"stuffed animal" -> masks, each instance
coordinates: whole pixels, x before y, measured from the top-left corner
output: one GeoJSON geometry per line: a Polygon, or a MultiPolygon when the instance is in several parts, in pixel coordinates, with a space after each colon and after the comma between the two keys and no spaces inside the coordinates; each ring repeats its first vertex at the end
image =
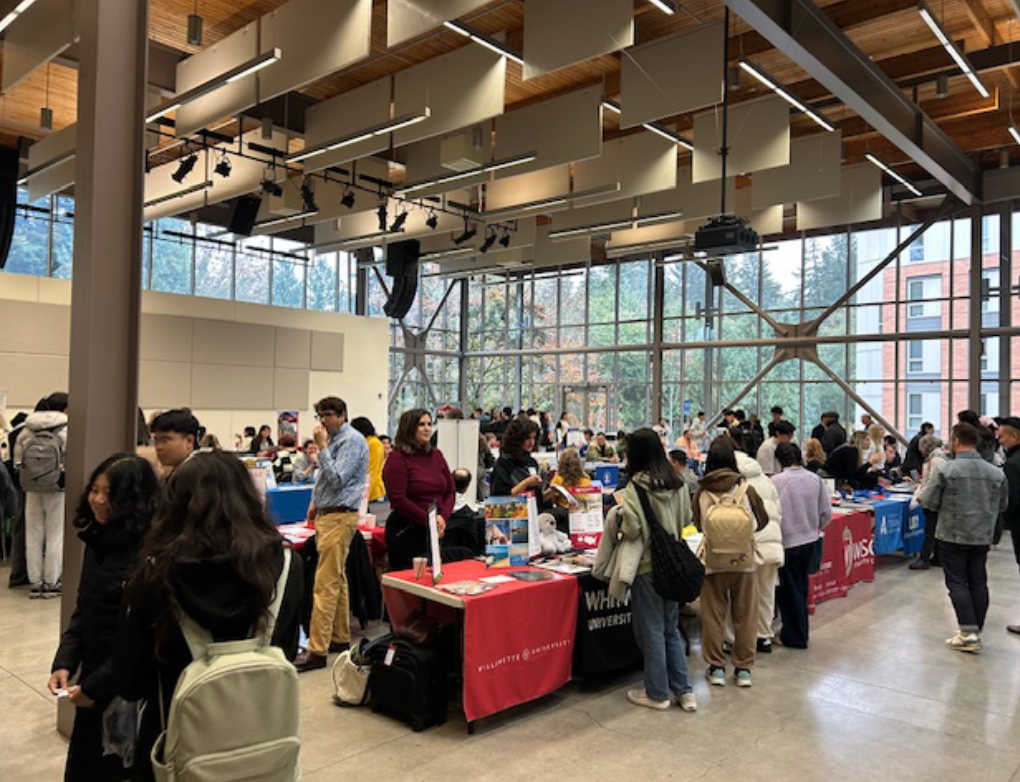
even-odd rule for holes
{"type": "Polygon", "coordinates": [[[569,537],[556,529],[556,519],[550,514],[545,513],[538,517],[539,538],[543,555],[549,555],[568,552],[572,548],[569,537]]]}

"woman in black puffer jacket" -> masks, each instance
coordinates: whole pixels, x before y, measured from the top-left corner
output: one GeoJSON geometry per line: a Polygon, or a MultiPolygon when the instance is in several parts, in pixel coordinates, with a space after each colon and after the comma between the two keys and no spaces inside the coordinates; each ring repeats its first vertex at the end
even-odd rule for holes
{"type": "Polygon", "coordinates": [[[117,755],[103,755],[102,720],[104,711],[114,697],[113,656],[125,580],[136,564],[143,539],[150,526],[160,494],[159,483],[148,461],[141,457],[117,453],[103,461],[94,471],[81,498],[76,514],[75,524],[86,547],[76,607],[69,624],[62,636],[52,667],[49,689],[55,694],[65,689],[76,710],[65,770],[65,781],[103,782],[125,779],[128,773],[117,755]]]}

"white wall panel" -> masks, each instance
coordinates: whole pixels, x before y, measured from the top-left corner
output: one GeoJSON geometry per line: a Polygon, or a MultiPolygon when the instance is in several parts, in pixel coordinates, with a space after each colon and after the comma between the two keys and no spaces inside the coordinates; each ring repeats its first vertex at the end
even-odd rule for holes
{"type": "Polygon", "coordinates": [[[190,362],[192,357],[193,339],[193,318],[167,315],[148,314],[142,318],[140,333],[140,358],[144,361],[181,362],[190,362]]]}
{"type": "Polygon", "coordinates": [[[715,23],[632,47],[621,57],[621,127],[626,128],[699,109],[722,102],[725,88],[723,80],[723,52],[725,33],[723,23],[715,23]]]}
{"type": "Polygon", "coordinates": [[[261,51],[267,51],[275,47],[281,50],[281,60],[259,73],[259,100],[264,101],[298,88],[336,72],[368,56],[370,51],[372,0],[292,0],[261,18],[261,51]]]}
{"type": "Polygon", "coordinates": [[[297,369],[277,368],[274,372],[274,397],[273,406],[277,409],[294,409],[301,410],[308,404],[309,388],[309,371],[305,369],[297,369]]]}
{"type": "Polygon", "coordinates": [[[841,193],[842,148],[840,131],[825,132],[791,141],[789,165],[755,172],[752,205],[756,210],[773,205],[836,197],[841,193]]]}
{"type": "Polygon", "coordinates": [[[456,19],[474,10],[487,4],[490,0],[389,0],[387,8],[387,46],[392,47],[430,31],[440,26],[446,21],[456,19]]]}
{"type": "Polygon", "coordinates": [[[312,370],[344,371],[344,359],[345,343],[344,334],[339,333],[315,332],[312,335],[311,360],[312,370]]]}
{"type": "Polygon", "coordinates": [[[248,408],[274,408],[274,374],[272,369],[248,366],[235,366],[220,364],[207,364],[195,362],[192,368],[192,406],[198,408],[203,407],[225,409],[248,408]]]}
{"type": "Polygon", "coordinates": [[[71,46],[76,37],[75,22],[75,0],[38,0],[12,22],[4,33],[2,79],[2,93],[7,93],[37,69],[71,46]]]}
{"type": "Polygon", "coordinates": [[[581,89],[507,113],[495,120],[496,137],[495,150],[496,159],[505,159],[531,153],[537,156],[534,162],[497,172],[497,178],[516,176],[531,170],[537,170],[558,164],[596,157],[602,153],[602,110],[601,106],[602,86],[581,89]]]}
{"type": "Polygon", "coordinates": [[[311,336],[309,331],[304,329],[275,328],[275,367],[280,368],[306,369],[310,368],[311,344],[311,336]]]}
{"type": "Polygon", "coordinates": [[[139,405],[144,408],[165,409],[192,406],[192,365],[189,361],[182,363],[177,362],[141,360],[139,370],[139,405]]]}
{"type": "MultiPolygon", "coordinates": [[[[69,312],[67,308],[56,305],[41,305],[28,302],[13,301],[4,303],[0,310],[0,332],[3,336],[2,347],[7,352],[58,355],[67,355],[69,349],[70,333],[69,312]]],[[[5,378],[8,374],[7,368],[0,363],[0,372],[5,378]]]]}
{"type": "MultiPolygon", "coordinates": [[[[790,161],[789,104],[777,97],[766,97],[731,106],[729,110],[728,135],[729,155],[727,161],[727,172],[729,176],[788,165],[790,161]]],[[[719,179],[721,175],[721,158],[717,151],[722,145],[721,108],[695,115],[694,122],[693,183],[719,179]]]]}
{"type": "Polygon", "coordinates": [[[843,167],[841,182],[841,193],[838,197],[797,203],[797,230],[805,230],[882,219],[882,171],[869,162],[843,167]]]}
{"type": "MultiPolygon", "coordinates": [[[[206,82],[258,56],[258,21],[246,25],[225,38],[178,63],[176,71],[176,87],[179,94],[206,82]]],[[[251,75],[221,87],[209,94],[183,105],[175,114],[175,129],[178,136],[188,135],[221,119],[232,116],[258,103],[256,75],[251,75]]],[[[278,68],[281,63],[277,62],[268,68],[278,68]]]]}
{"type": "Polygon", "coordinates": [[[527,0],[524,5],[524,79],[532,79],[582,61],[631,46],[634,41],[633,0],[527,0]]]}
{"type": "Polygon", "coordinates": [[[0,364],[3,368],[3,386],[7,393],[7,405],[11,408],[22,407],[31,410],[41,398],[55,391],[66,391],[68,387],[68,358],[64,356],[0,352],[0,364]]]}
{"type": "Polygon", "coordinates": [[[467,45],[450,53],[398,72],[394,77],[394,116],[416,113],[427,107],[432,112],[428,119],[401,129],[392,134],[394,146],[400,146],[468,126],[503,113],[505,100],[506,58],[478,45],[467,45]]]}
{"type": "Polygon", "coordinates": [[[196,363],[246,366],[257,367],[270,367],[274,366],[275,350],[275,336],[272,326],[233,322],[202,320],[195,320],[193,351],[193,358],[196,363]]]}
{"type": "MultiPolygon", "coordinates": [[[[390,106],[393,81],[388,77],[370,83],[309,107],[305,114],[305,146],[312,147],[332,141],[354,136],[363,129],[387,122],[390,118],[390,106]]],[[[307,171],[318,171],[328,167],[338,165],[386,150],[389,146],[389,135],[377,136],[305,159],[301,162],[307,171]]]]}

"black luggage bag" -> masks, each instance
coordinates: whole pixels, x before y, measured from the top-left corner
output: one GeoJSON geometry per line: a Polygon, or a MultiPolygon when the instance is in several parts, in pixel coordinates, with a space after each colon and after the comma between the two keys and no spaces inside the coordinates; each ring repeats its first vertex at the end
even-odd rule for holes
{"type": "Polygon", "coordinates": [[[377,647],[374,651],[369,686],[372,711],[393,715],[409,723],[414,731],[418,732],[430,726],[443,724],[446,720],[448,707],[447,690],[447,670],[441,644],[434,647],[421,647],[399,638],[394,638],[390,645],[377,647]]]}

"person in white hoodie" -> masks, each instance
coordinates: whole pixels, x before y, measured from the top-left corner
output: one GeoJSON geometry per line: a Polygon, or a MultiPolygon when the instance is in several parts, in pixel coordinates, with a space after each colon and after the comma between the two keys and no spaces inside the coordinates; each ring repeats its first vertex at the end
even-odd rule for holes
{"type": "MultiPolygon", "coordinates": [[[[765,474],[760,463],[743,452],[741,443],[737,440],[735,452],[738,470],[761,499],[768,516],[768,522],[764,528],[755,532],[757,607],[756,652],[761,653],[771,653],[772,648],[776,590],[779,582],[778,570],[784,563],[784,554],[781,524],[782,512],[779,495],[773,483],[765,474]]],[[[732,642],[732,623],[728,616],[727,627],[727,639],[732,642]]]]}
{"type": "Polygon", "coordinates": [[[26,544],[26,560],[32,598],[59,597],[62,568],[65,500],[63,474],[67,440],[67,394],[54,393],[39,402],[34,412],[26,419],[24,428],[15,443],[14,464],[19,473],[21,485],[25,492],[26,544]]]}

